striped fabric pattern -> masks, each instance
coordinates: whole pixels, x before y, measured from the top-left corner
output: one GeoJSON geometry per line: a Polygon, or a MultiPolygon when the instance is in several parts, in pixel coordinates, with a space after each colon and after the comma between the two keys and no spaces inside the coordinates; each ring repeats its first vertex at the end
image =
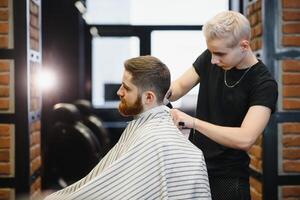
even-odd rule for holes
{"type": "Polygon", "coordinates": [[[211,199],[210,190],[205,161],[202,152],[185,138],[174,124],[170,115],[169,108],[165,106],[159,106],[141,114],[134,120],[130,122],[117,143],[99,163],[87,176],[75,183],[47,197],[46,200],[55,199],[83,199],[87,200],[94,199],[112,200],[151,199],[211,199]]]}

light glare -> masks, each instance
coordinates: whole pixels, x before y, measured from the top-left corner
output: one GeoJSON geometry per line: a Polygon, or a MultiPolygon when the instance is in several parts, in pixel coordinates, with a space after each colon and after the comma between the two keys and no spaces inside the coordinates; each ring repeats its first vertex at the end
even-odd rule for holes
{"type": "Polygon", "coordinates": [[[56,85],[56,81],[57,81],[56,75],[53,71],[47,70],[41,70],[37,77],[37,84],[40,89],[44,91],[53,89],[56,85]]]}

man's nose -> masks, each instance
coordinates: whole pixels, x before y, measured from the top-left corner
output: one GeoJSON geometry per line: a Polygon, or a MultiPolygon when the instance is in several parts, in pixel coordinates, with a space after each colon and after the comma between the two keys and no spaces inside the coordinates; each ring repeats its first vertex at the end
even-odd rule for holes
{"type": "Polygon", "coordinates": [[[120,87],[117,92],[118,97],[119,96],[122,96],[123,92],[121,91],[121,87],[120,87]]]}

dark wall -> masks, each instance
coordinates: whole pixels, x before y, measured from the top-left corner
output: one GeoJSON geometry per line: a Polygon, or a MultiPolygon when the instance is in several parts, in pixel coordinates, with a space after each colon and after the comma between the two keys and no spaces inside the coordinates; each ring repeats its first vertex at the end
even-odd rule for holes
{"type": "Polygon", "coordinates": [[[52,99],[59,102],[69,102],[75,99],[84,97],[84,92],[83,80],[84,74],[80,73],[84,67],[82,64],[84,59],[84,54],[80,53],[82,46],[81,39],[84,35],[84,22],[80,14],[74,5],[74,0],[47,0],[43,1],[42,10],[43,16],[42,20],[43,36],[42,35],[43,43],[43,63],[44,67],[54,69],[58,76],[58,86],[51,94],[52,99]]]}
{"type": "Polygon", "coordinates": [[[43,0],[42,5],[42,45],[43,53],[42,58],[43,68],[46,69],[53,70],[57,76],[57,87],[49,91],[43,92],[42,115],[42,141],[44,169],[43,187],[46,188],[48,183],[47,175],[47,155],[48,151],[47,144],[47,140],[51,133],[53,122],[53,105],[60,102],[71,103],[78,99],[89,99],[89,90],[86,75],[90,68],[89,64],[91,59],[85,59],[90,57],[90,51],[84,43],[85,41],[84,35],[88,36],[90,34],[84,34],[87,28],[84,20],[82,19],[81,14],[74,5],[75,1],[73,0],[43,0]]]}

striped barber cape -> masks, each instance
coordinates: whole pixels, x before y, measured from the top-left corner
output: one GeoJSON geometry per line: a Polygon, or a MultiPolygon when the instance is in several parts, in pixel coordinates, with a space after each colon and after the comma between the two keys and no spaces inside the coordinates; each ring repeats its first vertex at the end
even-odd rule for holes
{"type": "Polygon", "coordinates": [[[110,200],[171,199],[211,199],[210,190],[206,166],[202,152],[182,135],[178,128],[174,124],[171,118],[169,108],[165,106],[158,106],[139,115],[132,121],[128,125],[122,134],[118,142],[86,177],[71,185],[46,197],[46,200],[55,199],[69,199],[88,200],[93,199],[110,200]]]}

